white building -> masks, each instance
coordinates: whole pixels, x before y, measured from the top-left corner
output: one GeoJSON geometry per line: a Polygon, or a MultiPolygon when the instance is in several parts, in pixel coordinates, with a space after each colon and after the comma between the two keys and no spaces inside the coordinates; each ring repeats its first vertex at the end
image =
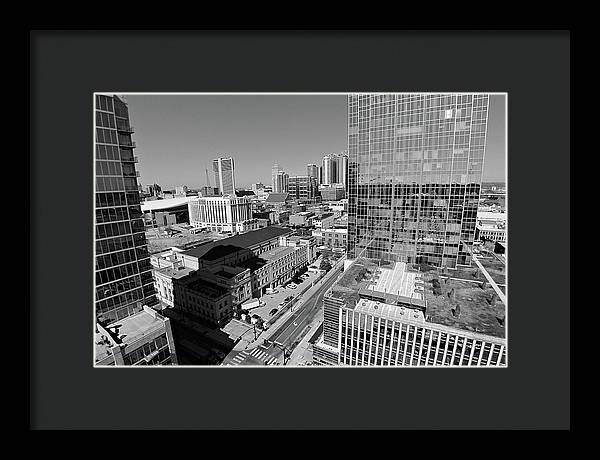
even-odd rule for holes
{"type": "Polygon", "coordinates": [[[208,197],[196,198],[188,203],[189,216],[191,225],[197,228],[206,228],[216,232],[224,232],[241,233],[258,229],[258,220],[252,218],[252,207],[251,200],[245,197],[226,196],[224,197],[208,197]]]}
{"type": "Polygon", "coordinates": [[[507,240],[506,224],[507,214],[503,212],[478,211],[477,215],[476,230],[476,239],[480,240],[484,239],[499,242],[506,242],[507,240]]]}

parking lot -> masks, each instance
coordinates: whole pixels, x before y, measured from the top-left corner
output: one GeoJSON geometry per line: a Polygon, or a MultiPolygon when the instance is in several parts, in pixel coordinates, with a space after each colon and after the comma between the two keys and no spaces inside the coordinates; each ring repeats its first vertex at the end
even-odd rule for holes
{"type": "Polygon", "coordinates": [[[273,294],[265,294],[259,299],[266,304],[265,305],[249,310],[251,315],[257,314],[266,321],[270,320],[274,316],[269,314],[271,310],[275,309],[280,310],[279,304],[284,301],[287,297],[291,296],[295,297],[307,287],[311,285],[312,282],[319,278],[318,273],[306,272],[308,276],[305,280],[298,284],[298,287],[295,289],[279,287],[277,293],[273,294]]]}

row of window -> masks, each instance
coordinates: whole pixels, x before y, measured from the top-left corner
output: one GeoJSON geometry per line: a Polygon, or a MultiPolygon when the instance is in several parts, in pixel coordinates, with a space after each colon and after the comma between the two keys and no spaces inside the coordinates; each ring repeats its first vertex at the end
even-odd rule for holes
{"type": "MultiPolygon", "coordinates": [[[[124,363],[127,365],[132,365],[137,363],[145,357],[158,350],[160,350],[168,344],[166,333],[164,333],[157,337],[153,340],[136,349],[124,356],[124,363]]],[[[168,347],[165,351],[169,352],[168,347]]]]}
{"type": "Polygon", "coordinates": [[[134,235],[121,236],[112,238],[104,239],[96,242],[96,254],[103,254],[118,251],[135,247],[144,247],[148,244],[143,233],[139,233],[134,235]]]}
{"type": "Polygon", "coordinates": [[[141,289],[135,289],[137,290],[110,297],[96,302],[96,316],[101,317],[109,322],[122,319],[142,310],[143,301],[142,300],[144,297],[141,289]]]}
{"type": "Polygon", "coordinates": [[[96,271],[96,286],[102,285],[138,274],[139,270],[137,262],[134,261],[130,263],[116,267],[96,271]]]}
{"type": "Polygon", "coordinates": [[[118,145],[118,140],[117,131],[115,130],[103,128],[96,128],[96,142],[98,143],[118,145]]]}
{"type": "Polygon", "coordinates": [[[138,192],[107,192],[103,193],[97,192],[96,195],[96,208],[111,207],[119,206],[136,205],[140,204],[140,197],[138,192]]]}
{"type": "Polygon", "coordinates": [[[96,151],[97,159],[103,160],[126,161],[133,161],[133,154],[131,149],[121,148],[121,150],[118,146],[114,145],[96,144],[96,151]]]}

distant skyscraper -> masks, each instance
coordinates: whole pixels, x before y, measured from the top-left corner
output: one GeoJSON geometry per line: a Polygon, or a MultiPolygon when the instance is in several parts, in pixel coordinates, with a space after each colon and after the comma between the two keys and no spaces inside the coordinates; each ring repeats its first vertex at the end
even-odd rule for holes
{"type": "Polygon", "coordinates": [[[275,178],[274,187],[273,192],[278,193],[287,193],[289,189],[289,175],[281,170],[275,178]]]}
{"type": "MultiPolygon", "coordinates": [[[[143,216],[141,212],[136,170],[135,165],[138,159],[132,154],[135,144],[130,137],[133,130],[130,124],[127,104],[118,96],[96,95],[96,133],[95,146],[96,150],[95,265],[96,287],[95,298],[96,316],[104,322],[108,323],[128,317],[142,311],[145,304],[151,306],[157,303],[153,282],[152,271],[144,230],[143,216]]],[[[155,186],[153,191],[160,188],[155,186]]]]}
{"type": "Polygon", "coordinates": [[[213,160],[213,171],[215,175],[215,186],[218,187],[221,194],[226,195],[235,194],[234,160],[230,156],[229,158],[219,158],[213,160]]]}
{"type": "Polygon", "coordinates": [[[307,175],[311,177],[314,177],[317,181],[317,185],[319,185],[319,167],[315,164],[307,164],[307,175]]]}
{"type": "Polygon", "coordinates": [[[336,183],[340,183],[344,185],[345,188],[347,188],[348,176],[348,156],[347,152],[343,152],[342,154],[338,155],[336,159],[337,163],[337,170],[336,183]]]}
{"type": "Polygon", "coordinates": [[[275,192],[281,192],[277,190],[277,178],[279,173],[284,171],[283,170],[278,164],[274,164],[272,167],[272,191],[275,192]]]}
{"type": "Polygon", "coordinates": [[[330,154],[323,157],[322,164],[322,185],[329,185],[336,182],[337,178],[337,163],[336,158],[334,154],[330,154]]]}
{"type": "Polygon", "coordinates": [[[348,95],[349,194],[348,251],[349,260],[363,253],[365,257],[397,260],[414,263],[427,263],[438,266],[470,265],[471,259],[467,251],[474,239],[478,201],[480,191],[486,141],[489,96],[485,94],[408,94],[348,95]]]}
{"type": "Polygon", "coordinates": [[[275,193],[288,193],[288,187],[289,175],[283,171],[283,169],[277,164],[272,165],[272,191],[275,193]]]}

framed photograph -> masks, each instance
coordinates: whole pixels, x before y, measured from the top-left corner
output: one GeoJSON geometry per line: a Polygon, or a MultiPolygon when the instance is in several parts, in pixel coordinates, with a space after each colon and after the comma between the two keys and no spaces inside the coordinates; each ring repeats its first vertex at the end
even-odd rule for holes
{"type": "Polygon", "coordinates": [[[33,258],[30,313],[31,429],[570,429],[570,31],[553,31],[55,31],[30,32],[31,253],[33,258]]]}

